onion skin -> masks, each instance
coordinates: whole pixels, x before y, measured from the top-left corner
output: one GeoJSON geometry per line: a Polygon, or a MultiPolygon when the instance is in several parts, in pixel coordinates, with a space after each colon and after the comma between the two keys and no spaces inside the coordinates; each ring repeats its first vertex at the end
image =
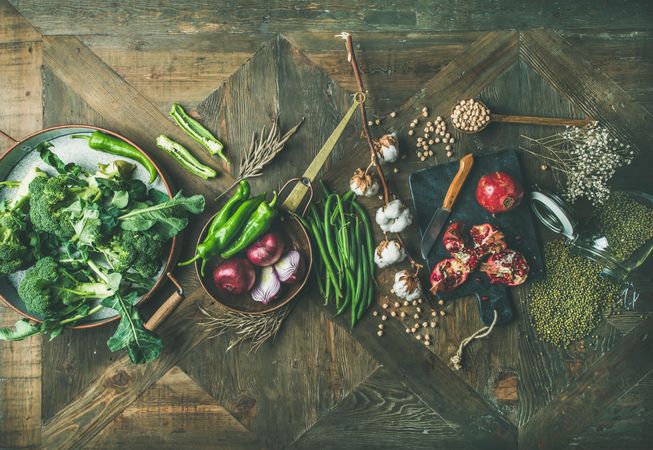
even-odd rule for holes
{"type": "Polygon", "coordinates": [[[244,257],[235,257],[231,259],[223,262],[214,269],[213,276],[214,287],[222,294],[229,295],[241,295],[251,290],[256,280],[256,275],[255,270],[251,263],[244,257]]]}
{"type": "Polygon", "coordinates": [[[302,278],[305,272],[305,267],[302,254],[294,250],[291,250],[275,264],[275,270],[280,281],[288,284],[292,284],[302,278]],[[296,260],[295,266],[294,270],[285,268],[290,265],[291,260],[296,260]]]}
{"type": "Polygon", "coordinates": [[[475,195],[477,201],[484,209],[493,214],[507,212],[517,207],[520,203],[524,195],[524,191],[521,185],[510,175],[504,172],[492,172],[480,178],[476,188],[475,195]]]}
{"type": "Polygon", "coordinates": [[[284,251],[285,245],[284,241],[280,234],[274,231],[265,234],[248,248],[246,252],[247,257],[252,264],[261,267],[269,266],[275,264],[281,257],[284,251]]]}
{"type": "Polygon", "coordinates": [[[265,305],[278,298],[282,290],[282,285],[273,267],[267,266],[262,269],[258,282],[251,292],[252,299],[265,305]]]}

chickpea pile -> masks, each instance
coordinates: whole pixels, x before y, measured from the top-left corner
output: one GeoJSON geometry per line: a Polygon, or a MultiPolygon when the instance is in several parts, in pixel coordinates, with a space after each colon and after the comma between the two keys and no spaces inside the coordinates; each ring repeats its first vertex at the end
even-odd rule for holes
{"type": "Polygon", "coordinates": [[[482,103],[473,99],[468,99],[466,100],[462,100],[456,104],[451,115],[451,119],[454,126],[462,131],[473,132],[480,130],[490,121],[490,110],[482,103]]]}
{"type": "MultiPolygon", "coordinates": [[[[445,121],[441,116],[437,116],[433,121],[427,121],[423,129],[419,133],[423,134],[416,137],[417,156],[422,162],[434,155],[434,146],[438,144],[444,144],[446,153],[448,157],[453,157],[452,145],[455,140],[447,130],[447,125],[445,121]]],[[[419,119],[415,118],[409,125],[408,135],[411,136],[415,135],[419,126],[419,119]]],[[[427,118],[429,114],[427,106],[422,109],[422,117],[427,118]]]]}

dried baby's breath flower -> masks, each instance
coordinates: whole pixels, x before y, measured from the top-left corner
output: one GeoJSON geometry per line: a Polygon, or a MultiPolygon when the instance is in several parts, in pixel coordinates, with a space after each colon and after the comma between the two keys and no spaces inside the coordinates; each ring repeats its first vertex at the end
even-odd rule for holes
{"type": "Polygon", "coordinates": [[[594,122],[584,127],[568,127],[562,132],[546,137],[538,139],[522,136],[528,146],[520,146],[521,150],[536,156],[543,160],[548,168],[552,168],[556,180],[563,190],[563,196],[572,203],[579,198],[584,197],[595,205],[600,205],[609,197],[610,191],[608,184],[617,169],[632,162],[635,152],[627,145],[621,142],[605,128],[594,122]]]}

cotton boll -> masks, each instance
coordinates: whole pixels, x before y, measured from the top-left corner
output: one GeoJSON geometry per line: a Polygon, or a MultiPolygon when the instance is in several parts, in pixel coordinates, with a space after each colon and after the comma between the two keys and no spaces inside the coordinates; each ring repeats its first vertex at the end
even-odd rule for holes
{"type": "Polygon", "coordinates": [[[379,268],[383,268],[395,263],[403,261],[407,256],[406,252],[402,245],[397,240],[383,240],[377,247],[374,254],[374,261],[379,268]]]}
{"type": "Polygon", "coordinates": [[[376,221],[384,232],[399,232],[403,230],[412,223],[412,215],[406,206],[398,199],[392,201],[387,205],[377,210],[376,217],[376,221]]]}
{"type": "Polygon", "coordinates": [[[386,163],[391,163],[397,160],[399,155],[399,151],[397,145],[396,132],[391,134],[385,135],[383,136],[375,142],[375,149],[381,160],[386,163]]]}
{"type": "Polygon", "coordinates": [[[379,185],[374,177],[364,172],[362,169],[358,168],[350,180],[350,188],[356,195],[369,197],[373,196],[377,194],[379,190],[379,185]]]}
{"type": "Polygon", "coordinates": [[[417,275],[407,270],[403,270],[396,273],[393,286],[393,291],[395,295],[408,301],[416,300],[422,296],[422,288],[417,275]]]}

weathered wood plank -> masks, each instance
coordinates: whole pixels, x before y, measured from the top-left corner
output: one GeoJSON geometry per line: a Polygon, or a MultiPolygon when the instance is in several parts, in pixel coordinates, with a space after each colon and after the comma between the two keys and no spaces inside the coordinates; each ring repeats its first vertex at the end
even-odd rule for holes
{"type": "Polygon", "coordinates": [[[519,2],[509,1],[494,2],[491,9],[483,0],[471,0],[463,4],[456,2],[443,3],[430,0],[416,0],[409,2],[379,2],[371,0],[355,2],[333,1],[327,3],[270,1],[266,2],[251,0],[237,2],[219,1],[205,1],[199,2],[183,1],[151,3],[144,0],[133,1],[117,5],[98,3],[91,0],[68,2],[35,2],[27,0],[10,0],[43,34],[97,34],[99,29],[103,34],[130,33],[172,33],[181,34],[227,32],[235,33],[319,29],[333,31],[364,31],[387,30],[390,26],[398,30],[420,31],[443,30],[488,30],[545,27],[567,29],[651,29],[650,16],[641,12],[650,10],[646,0],[634,0],[615,7],[598,7],[590,0],[567,2],[559,0],[544,2],[533,0],[519,2]]]}
{"type": "Polygon", "coordinates": [[[80,36],[81,41],[162,112],[167,115],[171,102],[181,102],[192,110],[243,64],[260,48],[273,37],[273,33],[258,33],[254,35],[244,34],[235,39],[232,35],[219,34],[208,37],[199,35],[149,36],[119,35],[115,36],[97,35],[80,36]]]}
{"type": "MultiPolygon", "coordinates": [[[[375,321],[370,318],[361,322],[353,334],[378,361],[405,379],[409,388],[413,391],[474,445],[487,445],[491,440],[498,446],[508,447],[516,445],[511,425],[493,408],[448,368],[447,364],[426,350],[414,349],[415,341],[404,332],[405,326],[392,319],[392,326],[401,336],[389,335],[380,340],[374,333],[375,321]],[[481,428],[470,416],[483,417],[496,422],[494,426],[481,428]],[[447,391],[421,381],[425,379],[446,380],[447,391]],[[412,352],[406,352],[406,348],[412,348],[412,352]]],[[[422,106],[427,105],[434,114],[443,114],[450,109],[456,100],[475,95],[517,61],[517,34],[510,32],[485,34],[468,47],[462,55],[450,63],[428,82],[424,88],[398,109],[398,118],[386,120],[385,129],[399,132],[400,140],[411,118],[420,116],[422,106]]],[[[334,189],[345,189],[353,167],[367,164],[367,150],[357,134],[343,136],[343,142],[352,152],[327,174],[327,179],[334,189]]],[[[424,166],[413,159],[407,159],[401,162],[401,171],[390,180],[393,187],[407,186],[406,177],[411,171],[424,166]]],[[[379,300],[393,297],[389,290],[392,284],[389,280],[394,273],[394,269],[381,271],[379,300]]],[[[417,245],[418,233],[414,225],[404,235],[413,254],[418,254],[417,245]]],[[[449,355],[454,351],[457,343],[442,344],[442,353],[449,355]]],[[[410,203],[407,189],[393,189],[402,199],[410,203]]],[[[373,212],[380,202],[376,199],[364,201],[366,206],[373,212]]],[[[447,318],[441,325],[445,336],[451,327],[447,318]]],[[[446,159],[442,153],[432,159],[437,163],[446,159]]],[[[401,145],[409,149],[408,144],[401,140],[401,145]]],[[[458,303],[455,307],[465,307],[464,303],[458,303]]],[[[436,337],[436,346],[440,345],[436,337]]]]}
{"type": "Polygon", "coordinates": [[[349,449],[396,449],[400,448],[423,449],[464,449],[469,448],[461,437],[434,411],[427,406],[405,386],[396,380],[393,374],[381,367],[376,371],[332,409],[322,416],[318,422],[295,440],[289,448],[300,449],[332,448],[339,443],[349,449]]]}
{"type": "Polygon", "coordinates": [[[26,20],[25,20],[7,0],[2,0],[0,3],[0,45],[8,43],[14,44],[20,42],[32,42],[41,40],[41,34],[26,20]]]}
{"type": "MultiPolygon", "coordinates": [[[[623,141],[642,151],[637,165],[653,166],[653,152],[648,151],[652,135],[650,124],[653,120],[653,115],[632,100],[630,96],[596,67],[583,58],[583,54],[572,48],[557,32],[542,30],[534,30],[520,33],[520,56],[559,91],[589,115],[604,125],[623,141]]],[[[621,171],[618,181],[621,188],[629,189],[651,189],[653,185],[653,177],[642,179],[638,174],[637,167],[631,166],[621,171]]]]}
{"type": "MultiPolygon", "coordinates": [[[[42,48],[39,35],[6,1],[0,1],[0,101],[3,106],[0,112],[0,129],[14,138],[19,138],[41,128],[42,101],[41,97],[42,87],[40,72],[42,57],[42,48]]],[[[22,342],[12,342],[0,341],[0,448],[35,448],[40,445],[41,423],[41,362],[42,340],[39,336],[22,342]]],[[[20,317],[2,304],[0,308],[0,327],[12,326],[20,317]]],[[[0,153],[4,153],[13,142],[1,136],[0,141],[0,153]]]]}
{"type": "Polygon", "coordinates": [[[592,424],[597,417],[626,391],[653,369],[653,359],[649,357],[653,352],[653,340],[651,333],[653,326],[653,318],[648,318],[622,339],[620,343],[607,352],[588,370],[581,375],[545,407],[536,413],[528,423],[520,429],[519,437],[520,445],[525,448],[556,449],[565,444],[592,424]]]}
{"type": "Polygon", "coordinates": [[[649,449],[653,440],[653,428],[649,425],[653,424],[653,372],[649,372],[638,383],[625,393],[599,415],[588,429],[574,437],[564,450],[611,450],[618,446],[632,450],[645,450],[649,449]]]}
{"type": "Polygon", "coordinates": [[[561,31],[562,36],[589,61],[629,94],[648,111],[653,111],[653,98],[650,80],[653,79],[653,33],[642,31],[607,32],[586,30],[582,32],[561,31]]]}
{"type": "MultiPolygon", "coordinates": [[[[217,190],[222,190],[234,182],[227,172],[222,171],[217,178],[208,183],[197,177],[190,176],[170,156],[155,148],[154,141],[159,134],[165,134],[189,148],[198,159],[209,165],[218,166],[217,160],[212,158],[151,103],[117,74],[77,38],[71,37],[45,37],[44,42],[44,62],[55,76],[70,87],[94,110],[112,124],[120,125],[120,131],[150,152],[172,177],[179,186],[190,192],[201,193],[211,196],[217,190]]],[[[227,149],[228,156],[231,151],[227,149]]]]}
{"type": "Polygon", "coordinates": [[[43,427],[42,440],[43,446],[49,448],[78,448],[82,446],[108,425],[143,393],[177,363],[179,359],[208,336],[206,329],[195,324],[199,317],[198,304],[205,304],[207,300],[203,291],[198,290],[188,296],[175,312],[156,332],[164,339],[165,346],[160,358],[147,365],[133,365],[125,354],[109,366],[105,372],[94,380],[77,398],[61,410],[43,427]]]}
{"type": "MultiPolygon", "coordinates": [[[[229,339],[218,339],[205,342],[180,362],[180,366],[230,411],[261,437],[265,445],[271,448],[285,448],[294,436],[304,431],[372,371],[377,365],[362,348],[342,329],[334,326],[316,303],[320,301],[314,289],[307,289],[273,345],[267,345],[256,354],[233,351],[226,353],[229,339]],[[211,360],[211,365],[197,365],[196,360],[211,360]]],[[[265,169],[262,177],[251,180],[254,192],[276,189],[287,179],[301,175],[350,105],[351,98],[283,37],[275,37],[198,107],[198,112],[212,129],[220,130],[220,134],[242,153],[248,150],[252,132],[271,123],[271,116],[279,114],[282,128],[286,129],[306,117],[300,129],[280,155],[265,169]]],[[[330,159],[335,160],[342,154],[343,148],[338,145],[330,159]]]]}
{"type": "Polygon", "coordinates": [[[83,447],[87,449],[127,448],[190,449],[218,448],[228,450],[257,449],[261,448],[254,434],[248,430],[177,367],[173,367],[100,433],[83,447]]]}

